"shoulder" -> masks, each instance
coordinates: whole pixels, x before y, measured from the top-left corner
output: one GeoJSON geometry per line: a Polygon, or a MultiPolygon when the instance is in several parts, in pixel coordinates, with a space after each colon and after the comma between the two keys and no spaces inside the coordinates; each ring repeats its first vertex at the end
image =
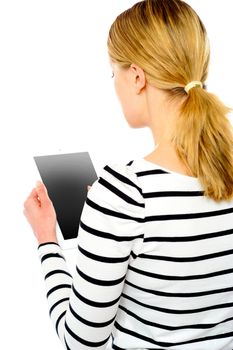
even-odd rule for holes
{"type": "Polygon", "coordinates": [[[112,164],[110,165],[106,165],[103,169],[102,173],[99,180],[101,181],[101,178],[105,178],[119,186],[120,186],[127,191],[129,191],[133,194],[134,193],[140,196],[142,195],[142,190],[139,184],[137,175],[132,165],[130,164],[125,165],[123,164],[112,164]]]}
{"type": "Polygon", "coordinates": [[[137,212],[141,210],[140,208],[144,208],[144,199],[142,195],[142,190],[138,181],[138,178],[133,166],[132,167],[132,163],[126,164],[116,164],[109,164],[105,165],[101,171],[97,181],[93,185],[91,189],[88,194],[88,198],[96,202],[98,202],[108,206],[118,208],[118,210],[136,211],[137,212]]]}

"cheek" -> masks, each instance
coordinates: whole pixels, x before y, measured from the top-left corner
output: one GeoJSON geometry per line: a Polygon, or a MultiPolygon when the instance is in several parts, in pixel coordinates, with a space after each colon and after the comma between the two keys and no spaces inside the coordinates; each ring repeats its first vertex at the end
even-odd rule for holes
{"type": "Polygon", "coordinates": [[[116,77],[114,80],[114,85],[115,91],[119,101],[120,101],[121,103],[122,97],[124,94],[122,90],[123,89],[121,85],[122,85],[118,79],[116,77]]]}
{"type": "Polygon", "coordinates": [[[115,88],[116,94],[121,105],[122,110],[126,120],[129,125],[133,128],[137,128],[144,127],[145,123],[141,115],[141,108],[139,104],[139,99],[131,92],[129,87],[127,88],[128,87],[124,84],[120,84],[116,79],[115,82],[115,88]]]}
{"type": "Polygon", "coordinates": [[[130,105],[131,105],[130,101],[132,100],[132,97],[130,93],[129,88],[126,87],[126,84],[122,83],[122,82],[115,79],[114,86],[115,84],[115,91],[122,108],[124,115],[127,116],[130,112],[130,105]]]}

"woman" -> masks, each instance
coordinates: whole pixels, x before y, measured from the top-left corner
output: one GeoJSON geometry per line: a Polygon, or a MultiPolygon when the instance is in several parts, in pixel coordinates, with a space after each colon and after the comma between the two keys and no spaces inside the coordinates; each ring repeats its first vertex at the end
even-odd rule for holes
{"type": "Polygon", "coordinates": [[[67,349],[105,349],[110,338],[111,349],[142,349],[210,350],[233,349],[233,133],[227,115],[230,110],[215,96],[206,91],[205,82],[207,77],[209,60],[209,46],[205,28],[198,16],[190,6],[179,0],[146,0],[138,3],[120,15],[111,26],[108,42],[108,49],[115,79],[115,87],[125,116],[130,126],[137,128],[146,126],[151,129],[156,146],[152,153],[142,159],[137,159],[126,165],[105,166],[101,175],[88,193],[79,228],[76,272],[72,279],[68,271],[61,249],[57,242],[55,227],[56,215],[44,185],[40,183],[31,193],[25,203],[25,214],[38,240],[40,256],[45,277],[51,318],[62,342],[67,349]]]}

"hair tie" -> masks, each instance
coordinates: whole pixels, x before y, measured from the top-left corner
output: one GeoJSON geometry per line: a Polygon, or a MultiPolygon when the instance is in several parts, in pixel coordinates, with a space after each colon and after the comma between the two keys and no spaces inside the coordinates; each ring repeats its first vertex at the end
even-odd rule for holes
{"type": "Polygon", "coordinates": [[[190,90],[194,87],[198,86],[202,88],[203,88],[203,85],[201,81],[193,81],[189,83],[184,87],[184,89],[188,95],[189,90],[190,90]]]}

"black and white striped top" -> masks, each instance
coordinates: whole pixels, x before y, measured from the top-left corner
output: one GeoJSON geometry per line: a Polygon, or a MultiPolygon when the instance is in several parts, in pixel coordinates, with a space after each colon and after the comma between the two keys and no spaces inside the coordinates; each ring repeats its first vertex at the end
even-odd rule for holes
{"type": "Polygon", "coordinates": [[[125,166],[106,166],[88,194],[81,218],[78,240],[76,272],[72,278],[68,271],[61,249],[58,244],[46,244],[39,246],[39,252],[45,277],[50,314],[58,334],[66,349],[74,350],[95,349],[101,350],[107,347],[111,349],[206,350],[231,350],[233,346],[233,202],[222,201],[218,203],[203,196],[203,190],[198,179],[173,172],[143,159],[138,159],[125,166]]]}

